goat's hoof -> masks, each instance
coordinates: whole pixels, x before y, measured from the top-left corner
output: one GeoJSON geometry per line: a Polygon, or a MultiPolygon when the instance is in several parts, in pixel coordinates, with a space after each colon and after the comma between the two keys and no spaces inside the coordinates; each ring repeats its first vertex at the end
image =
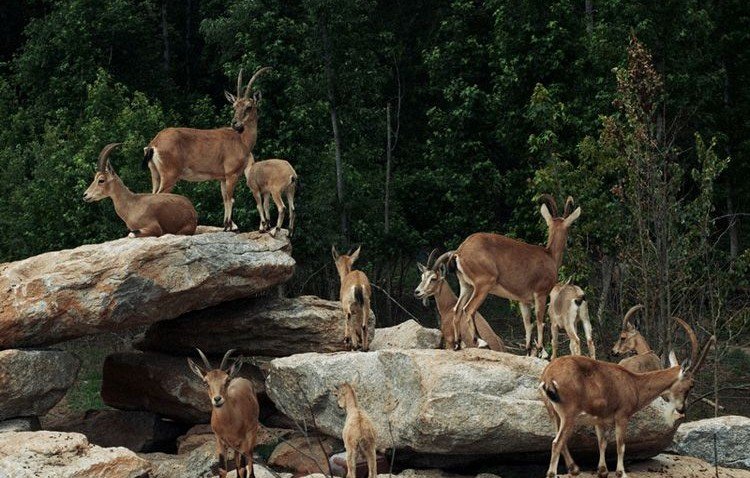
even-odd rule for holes
{"type": "Polygon", "coordinates": [[[608,474],[608,471],[606,467],[598,467],[597,472],[597,476],[600,478],[607,478],[608,474]]]}
{"type": "Polygon", "coordinates": [[[548,471],[546,475],[546,478],[556,478],[556,473],[551,471],[548,471]]]}
{"type": "Polygon", "coordinates": [[[574,463],[569,466],[568,469],[568,473],[572,476],[576,476],[580,474],[580,468],[574,463]]]}
{"type": "Polygon", "coordinates": [[[278,228],[274,227],[274,228],[270,230],[270,233],[271,237],[275,237],[278,231],[278,228]]]}
{"type": "Polygon", "coordinates": [[[619,478],[628,478],[625,472],[626,471],[616,471],[616,477],[619,478]]]}

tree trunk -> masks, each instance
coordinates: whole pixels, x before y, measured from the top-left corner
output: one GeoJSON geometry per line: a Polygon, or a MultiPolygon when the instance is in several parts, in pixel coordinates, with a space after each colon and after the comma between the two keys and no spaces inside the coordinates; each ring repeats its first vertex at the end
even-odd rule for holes
{"type": "Polygon", "coordinates": [[[187,0],[186,5],[186,13],[185,36],[185,61],[186,83],[187,90],[189,90],[191,86],[191,61],[192,57],[191,46],[191,26],[192,4],[192,0],[187,0]]]}
{"type": "Polygon", "coordinates": [[[170,68],[170,45],[168,33],[167,22],[167,4],[166,0],[163,0],[161,7],[161,15],[162,37],[164,47],[163,56],[163,67],[164,71],[168,72],[170,68]]]}
{"type": "Polygon", "coordinates": [[[603,324],[603,316],[606,306],[611,284],[615,262],[614,258],[608,255],[605,255],[602,262],[602,285],[599,302],[597,310],[597,320],[601,327],[603,324]]]}
{"type": "Polygon", "coordinates": [[[586,29],[588,34],[591,35],[593,32],[593,0],[585,0],[586,29]]]}
{"type": "Polygon", "coordinates": [[[386,109],[387,137],[386,160],[385,192],[384,205],[384,230],[385,234],[388,234],[390,229],[389,212],[389,202],[390,196],[389,191],[390,187],[391,167],[391,157],[392,153],[391,136],[391,114],[390,103],[388,103],[386,109]]]}

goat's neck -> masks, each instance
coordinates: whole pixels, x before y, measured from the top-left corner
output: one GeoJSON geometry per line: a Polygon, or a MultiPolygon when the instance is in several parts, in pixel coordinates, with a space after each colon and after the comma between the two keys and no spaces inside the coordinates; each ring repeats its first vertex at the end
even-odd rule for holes
{"type": "Polygon", "coordinates": [[[678,365],[667,369],[639,374],[635,373],[635,380],[638,393],[638,411],[650,403],[657,397],[661,395],[673,385],[678,380],[681,369],[678,365]]]}
{"type": "Polygon", "coordinates": [[[642,355],[652,353],[652,351],[648,344],[642,335],[638,334],[634,339],[635,342],[634,349],[638,355],[642,355]]]}
{"type": "Polygon", "coordinates": [[[567,236],[567,231],[562,228],[554,228],[556,229],[551,229],[549,234],[546,249],[547,251],[555,261],[558,270],[562,263],[564,251],[566,246],[567,236]]]}
{"type": "Polygon", "coordinates": [[[435,299],[439,314],[440,314],[441,318],[452,313],[452,309],[457,301],[457,298],[455,294],[451,289],[449,284],[444,279],[440,281],[435,294],[435,299]]]}
{"type": "Polygon", "coordinates": [[[345,404],[344,408],[346,411],[347,415],[348,415],[358,410],[358,406],[356,398],[351,394],[348,394],[345,400],[345,404]]]}
{"type": "Polygon", "coordinates": [[[122,181],[119,176],[115,175],[113,181],[113,187],[110,196],[113,202],[117,214],[121,217],[126,217],[124,216],[130,209],[131,205],[136,198],[136,194],[129,190],[122,181]]]}
{"type": "Polygon", "coordinates": [[[244,127],[242,133],[240,133],[240,137],[243,144],[247,149],[248,153],[252,153],[257,139],[257,133],[258,115],[257,110],[254,113],[250,114],[243,124],[244,127]]]}
{"type": "Polygon", "coordinates": [[[337,265],[336,267],[341,281],[343,282],[344,278],[352,271],[352,267],[343,265],[341,266],[337,265]]]}

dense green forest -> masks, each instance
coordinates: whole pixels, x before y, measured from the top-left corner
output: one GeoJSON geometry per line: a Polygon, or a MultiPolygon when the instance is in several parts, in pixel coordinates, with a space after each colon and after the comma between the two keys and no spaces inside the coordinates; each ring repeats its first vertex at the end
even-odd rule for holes
{"type": "MultiPolygon", "coordinates": [[[[750,190],[750,4],[742,0],[640,2],[628,0],[529,1],[485,0],[305,0],[286,2],[267,0],[7,0],[0,5],[0,198],[0,260],[15,260],[46,251],[124,237],[127,232],[108,201],[88,205],[80,199],[92,177],[97,154],[106,142],[125,141],[123,149],[112,156],[112,163],[132,190],[150,191],[149,172],[140,169],[143,147],[164,126],[218,127],[229,125],[232,113],[222,91],[233,90],[238,72],[273,66],[256,84],[263,93],[255,158],[287,158],[298,171],[302,186],[297,198],[298,228],[292,244],[300,268],[287,293],[335,296],[337,282],[329,247],[363,244],[362,265],[377,286],[375,308],[381,326],[400,321],[412,314],[431,326],[434,314],[410,297],[417,280],[416,261],[424,261],[432,248],[453,249],[473,231],[497,232],[543,244],[547,233],[537,205],[541,193],[574,197],[584,213],[571,230],[562,276],[571,277],[588,292],[599,342],[607,342],[617,333],[622,312],[638,301],[647,305],[647,333],[662,346],[671,340],[669,316],[679,314],[730,342],[743,333],[750,318],[746,306],[750,289],[747,215],[750,190]],[[332,112],[341,135],[333,136],[332,112]]],[[[175,190],[193,199],[203,224],[221,225],[223,211],[218,182],[182,183],[175,190]]],[[[249,189],[243,183],[236,189],[235,219],[242,231],[257,228],[258,218],[249,189]]],[[[519,314],[498,308],[499,302],[488,303],[485,315],[516,340],[522,335],[519,314]]]]}

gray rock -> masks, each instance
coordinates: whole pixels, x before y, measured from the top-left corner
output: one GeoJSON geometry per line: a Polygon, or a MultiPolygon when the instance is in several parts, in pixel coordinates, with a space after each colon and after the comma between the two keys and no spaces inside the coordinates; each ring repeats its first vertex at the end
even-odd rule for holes
{"type": "Polygon", "coordinates": [[[134,453],[124,448],[103,448],[89,444],[85,436],[80,434],[44,431],[35,432],[0,433],[0,476],[18,478],[36,478],[40,477],[51,478],[147,478],[150,468],[149,463],[139,457],[134,453]]]}
{"type": "MultiPolygon", "coordinates": [[[[135,346],[140,349],[182,354],[194,353],[195,346],[210,354],[222,354],[230,348],[238,348],[245,354],[277,357],[307,352],[332,352],[344,350],[344,316],[339,302],[324,300],[314,296],[304,296],[291,299],[265,298],[236,301],[188,313],[176,319],[156,324],[149,328],[143,340],[135,346]]],[[[372,313],[370,331],[374,329],[375,317],[372,313]]]]}
{"type": "MultiPolygon", "coordinates": [[[[457,352],[441,350],[387,350],[367,353],[305,354],[272,360],[266,383],[268,395],[283,413],[296,420],[310,422],[309,402],[312,406],[320,430],[332,436],[340,436],[345,417],[332,394],[333,388],[345,381],[352,383],[358,393],[359,403],[373,418],[381,448],[397,447],[399,459],[428,466],[441,466],[473,462],[482,457],[511,458],[515,461],[548,459],[554,429],[538,391],[539,378],[547,361],[485,350],[469,349],[457,352]],[[387,429],[391,419],[393,439],[387,429]]],[[[628,457],[656,455],[670,443],[675,429],[663,419],[665,407],[661,400],[656,400],[630,420],[627,443],[628,457]]],[[[572,453],[586,452],[590,456],[596,454],[596,441],[594,429],[583,418],[570,443],[572,453]]]]}
{"type": "Polygon", "coordinates": [[[371,350],[400,349],[436,349],[440,348],[441,340],[442,336],[440,330],[424,327],[412,319],[392,327],[382,328],[375,329],[375,335],[371,345],[371,350]]]}
{"type": "Polygon", "coordinates": [[[40,423],[38,417],[25,417],[21,418],[18,418],[7,420],[0,422],[0,433],[13,432],[35,431],[40,429],[40,423]]]}
{"type": "Polygon", "coordinates": [[[42,415],[54,406],[65,394],[76,378],[80,365],[79,360],[69,352],[48,350],[20,350],[13,349],[0,351],[0,420],[10,418],[42,415]]]}
{"type": "Polygon", "coordinates": [[[724,416],[683,423],[677,429],[670,451],[682,455],[697,457],[710,463],[733,468],[750,469],[750,418],[742,416],[724,416]]]}
{"type": "Polygon", "coordinates": [[[53,343],[104,331],[118,331],[177,317],[187,312],[231,300],[253,296],[289,279],[293,274],[295,263],[290,254],[291,246],[285,232],[280,232],[275,239],[268,234],[219,232],[186,236],[167,235],[157,238],[121,239],[100,244],[85,245],[75,249],[51,252],[16,262],[0,265],[0,348],[33,346],[53,343]]]}
{"type": "MultiPolygon", "coordinates": [[[[205,385],[189,368],[185,357],[175,357],[156,353],[122,352],[109,355],[104,362],[101,396],[105,404],[118,409],[148,411],[188,424],[205,423],[210,420],[211,408],[205,385]]],[[[249,363],[244,363],[239,375],[251,380],[258,394],[264,393],[264,385],[260,370],[249,363]]],[[[215,360],[214,365],[219,365],[215,360]]]]}

